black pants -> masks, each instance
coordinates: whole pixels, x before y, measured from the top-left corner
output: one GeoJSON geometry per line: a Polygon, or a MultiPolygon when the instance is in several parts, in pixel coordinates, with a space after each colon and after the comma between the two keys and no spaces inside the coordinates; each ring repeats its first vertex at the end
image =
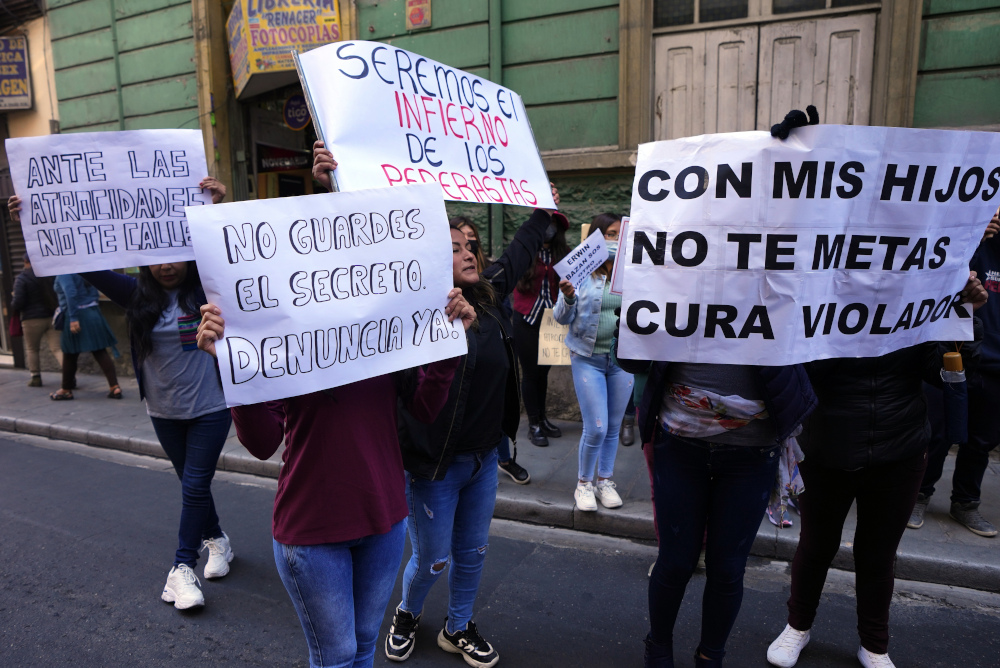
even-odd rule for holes
{"type": "MultiPolygon", "coordinates": [[[[981,496],[981,486],[989,461],[989,452],[1000,443],[1000,415],[995,406],[995,398],[1000,395],[1000,377],[989,375],[970,374],[968,381],[969,405],[968,441],[959,445],[952,482],[951,502],[965,504],[974,503],[978,506],[981,496]]],[[[924,387],[932,433],[927,467],[920,490],[921,495],[929,497],[934,493],[936,484],[942,476],[943,466],[951,446],[945,434],[942,390],[925,383],[924,387]]]]}
{"type": "MultiPolygon", "coordinates": [[[[76,386],[76,375],[78,364],[79,353],[67,353],[63,352],[62,381],[62,389],[68,390],[76,386]]],[[[92,351],[92,355],[104,374],[110,387],[113,387],[118,384],[114,363],[106,348],[92,351]]]]}
{"type": "Polygon", "coordinates": [[[926,465],[926,452],[901,461],[867,467],[853,472],[824,467],[815,457],[808,457],[798,465],[805,489],[798,501],[802,524],[798,547],[793,561],[788,623],[800,632],[810,629],[814,620],[829,567],[839,548],[845,519],[853,503],[857,500],[857,525],[854,538],[853,554],[855,563],[858,628],[861,644],[865,649],[878,654],[887,653],[889,637],[889,609],[894,587],[894,569],[897,549],[913,507],[926,465]]]}
{"type": "Polygon", "coordinates": [[[528,416],[530,424],[537,424],[546,414],[545,406],[547,390],[547,380],[551,366],[538,364],[538,348],[541,319],[534,325],[527,323],[523,315],[515,311],[512,317],[515,347],[522,371],[522,396],[528,416]]]}

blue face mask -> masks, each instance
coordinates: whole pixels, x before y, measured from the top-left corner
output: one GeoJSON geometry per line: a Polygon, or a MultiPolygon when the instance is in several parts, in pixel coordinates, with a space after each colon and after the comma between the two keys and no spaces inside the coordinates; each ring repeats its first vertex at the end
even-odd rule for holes
{"type": "Polygon", "coordinates": [[[605,243],[608,254],[608,259],[613,262],[616,258],[616,257],[619,246],[619,241],[606,241],[605,243]]]}

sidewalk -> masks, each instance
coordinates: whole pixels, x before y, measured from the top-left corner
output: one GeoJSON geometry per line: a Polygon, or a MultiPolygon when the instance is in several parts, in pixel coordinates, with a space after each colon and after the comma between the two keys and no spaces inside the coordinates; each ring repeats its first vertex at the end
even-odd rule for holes
{"type": "MultiPolygon", "coordinates": [[[[526,425],[523,420],[517,461],[531,473],[530,485],[517,485],[501,472],[495,517],[644,540],[654,540],[649,480],[641,448],[637,446],[619,448],[614,479],[625,504],[620,509],[586,513],[575,510],[573,495],[577,471],[577,448],[581,423],[556,421],[565,434],[546,448],[533,447],[526,438],[526,425]]],[[[120,381],[126,398],[118,402],[105,398],[107,390],[103,377],[80,375],[74,401],[52,402],[47,395],[58,386],[57,374],[44,374],[45,388],[27,388],[28,374],[22,370],[0,369],[0,430],[15,431],[164,458],[133,378],[120,381]]],[[[896,573],[899,578],[1000,592],[1000,538],[981,538],[948,518],[950,479],[955,457],[948,457],[943,478],[929,508],[923,529],[907,530],[899,549],[896,573]]],[[[277,478],[280,467],[281,449],[268,461],[260,461],[248,453],[231,432],[219,461],[218,469],[277,478]]],[[[798,516],[793,513],[794,528],[779,530],[764,518],[753,547],[754,555],[790,561],[798,539],[798,516]]],[[[983,483],[983,514],[995,523],[1000,523],[1000,463],[993,457],[983,483]]],[[[847,523],[835,567],[849,570],[853,569],[851,553],[855,519],[853,511],[847,523]]]]}

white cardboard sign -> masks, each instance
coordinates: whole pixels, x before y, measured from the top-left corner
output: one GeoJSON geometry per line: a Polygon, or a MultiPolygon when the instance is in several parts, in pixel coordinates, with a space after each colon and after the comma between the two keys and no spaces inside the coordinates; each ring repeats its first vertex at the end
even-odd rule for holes
{"type": "Polygon", "coordinates": [[[824,125],[797,129],[784,143],[763,132],[719,134],[640,145],[628,232],[630,249],[625,260],[620,354],[624,358],[729,364],[784,365],[825,358],[878,356],[925,341],[971,340],[973,329],[968,307],[957,304],[969,273],[969,263],[996,205],[1000,183],[1000,134],[824,125]]]}
{"type": "Polygon", "coordinates": [[[339,189],[346,191],[416,183],[439,182],[447,200],[507,204],[556,209],[521,96],[493,82],[384,43],[345,40],[296,55],[302,82],[320,135],[339,163],[334,173],[339,189]]]}
{"type": "Polygon", "coordinates": [[[145,130],[137,131],[77,133],[10,139],[5,140],[15,193],[21,198],[21,227],[35,274],[42,276],[182,261],[195,259],[184,208],[211,203],[210,195],[198,186],[207,173],[202,133],[196,130],[145,130]]]}
{"type": "Polygon", "coordinates": [[[608,292],[620,296],[623,294],[624,277],[624,271],[622,267],[626,263],[621,259],[627,257],[628,251],[628,230],[630,217],[623,217],[621,221],[619,238],[620,242],[618,251],[614,264],[612,273],[611,286],[608,292]]]}
{"type": "Polygon", "coordinates": [[[201,279],[210,302],[219,306],[226,323],[225,337],[216,346],[227,405],[234,406],[301,395],[467,353],[466,338],[460,320],[450,324],[443,312],[453,283],[451,244],[447,216],[437,184],[243,202],[188,209],[201,279]]]}
{"type": "Polygon", "coordinates": [[[583,242],[552,267],[562,279],[571,281],[575,289],[596,270],[608,260],[608,253],[603,234],[595,233],[586,237],[583,242]]]}

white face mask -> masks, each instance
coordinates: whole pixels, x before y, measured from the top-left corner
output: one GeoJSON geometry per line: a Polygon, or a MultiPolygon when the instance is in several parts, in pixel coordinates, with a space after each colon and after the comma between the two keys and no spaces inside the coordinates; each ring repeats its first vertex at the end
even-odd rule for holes
{"type": "Polygon", "coordinates": [[[605,245],[608,252],[608,259],[612,261],[615,260],[619,246],[619,241],[606,241],[605,245]]]}

